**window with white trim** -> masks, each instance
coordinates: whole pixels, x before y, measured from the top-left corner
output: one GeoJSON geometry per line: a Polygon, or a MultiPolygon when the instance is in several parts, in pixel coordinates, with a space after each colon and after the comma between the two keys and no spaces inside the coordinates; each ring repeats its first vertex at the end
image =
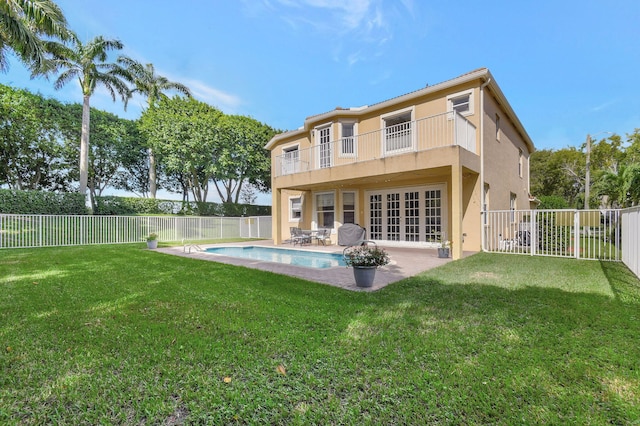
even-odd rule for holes
{"type": "Polygon", "coordinates": [[[351,157],[355,156],[356,152],[355,139],[355,122],[342,122],[340,127],[341,131],[340,146],[340,157],[351,157]]]}
{"type": "Polygon", "coordinates": [[[383,125],[385,134],[384,147],[385,153],[403,152],[408,151],[413,149],[413,136],[412,132],[413,108],[403,110],[382,116],[383,125]]]}
{"type": "Polygon", "coordinates": [[[334,228],[335,212],[335,195],[332,191],[327,193],[317,193],[315,196],[315,215],[317,228],[334,228]]]}
{"type": "Polygon", "coordinates": [[[302,218],[302,197],[298,196],[299,197],[289,197],[289,220],[293,222],[296,221],[300,221],[302,218]]]}
{"type": "Polygon", "coordinates": [[[474,112],[474,105],[473,90],[469,90],[467,91],[461,92],[450,95],[447,98],[447,107],[449,112],[457,112],[464,116],[472,115],[474,112]]]}
{"type": "Polygon", "coordinates": [[[282,151],[283,151],[282,159],[281,163],[282,175],[285,175],[300,172],[300,165],[299,146],[297,145],[287,147],[283,147],[282,151]]]}
{"type": "Polygon", "coordinates": [[[343,217],[342,224],[349,223],[355,223],[355,214],[356,206],[355,208],[356,196],[356,192],[342,192],[342,211],[343,217]]]}
{"type": "Polygon", "coordinates": [[[519,149],[518,171],[519,177],[523,178],[523,170],[524,164],[523,160],[524,158],[522,149],[519,149]]]}
{"type": "Polygon", "coordinates": [[[515,222],[515,218],[516,202],[517,198],[516,194],[512,193],[510,193],[510,208],[511,222],[515,222]]]}
{"type": "Polygon", "coordinates": [[[484,185],[484,199],[483,210],[484,214],[483,215],[484,221],[484,225],[488,225],[488,217],[489,203],[490,185],[486,183],[484,185]]]}

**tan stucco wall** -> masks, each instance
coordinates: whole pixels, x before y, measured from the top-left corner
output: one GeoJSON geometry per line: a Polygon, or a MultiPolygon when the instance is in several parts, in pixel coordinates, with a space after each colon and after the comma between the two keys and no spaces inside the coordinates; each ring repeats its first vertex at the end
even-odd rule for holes
{"type": "Polygon", "coordinates": [[[516,209],[529,209],[529,164],[530,152],[524,140],[489,91],[485,96],[484,152],[484,175],[485,181],[489,186],[489,197],[488,210],[508,210],[510,206],[510,193],[516,194],[516,209]],[[519,150],[523,151],[523,164],[522,177],[518,176],[519,150]],[[496,113],[500,118],[500,139],[496,140],[496,113]]]}

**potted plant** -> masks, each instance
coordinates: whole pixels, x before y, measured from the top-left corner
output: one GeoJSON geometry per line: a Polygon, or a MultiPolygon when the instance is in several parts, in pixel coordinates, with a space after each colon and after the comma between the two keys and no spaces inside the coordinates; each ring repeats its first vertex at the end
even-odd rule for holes
{"type": "Polygon", "coordinates": [[[356,285],[360,287],[372,287],[375,276],[375,272],[378,267],[388,264],[390,260],[388,255],[385,250],[377,247],[370,247],[363,245],[364,246],[350,247],[344,250],[343,254],[347,267],[353,267],[356,285]]]}
{"type": "Polygon", "coordinates": [[[158,235],[155,233],[150,233],[147,237],[146,239],[147,243],[147,247],[150,249],[156,249],[158,245],[158,235]]]}
{"type": "Polygon", "coordinates": [[[440,247],[438,249],[438,257],[441,258],[448,258],[450,255],[450,251],[451,243],[449,240],[445,240],[440,243],[440,247]]]}

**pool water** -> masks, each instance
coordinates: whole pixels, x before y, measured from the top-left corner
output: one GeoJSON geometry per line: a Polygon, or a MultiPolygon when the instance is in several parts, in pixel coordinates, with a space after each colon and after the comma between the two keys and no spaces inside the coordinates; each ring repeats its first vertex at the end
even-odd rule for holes
{"type": "Polygon", "coordinates": [[[250,259],[314,268],[322,269],[340,266],[346,266],[342,255],[335,253],[312,252],[307,251],[255,246],[244,246],[242,247],[215,247],[206,249],[206,252],[230,257],[250,259]]]}

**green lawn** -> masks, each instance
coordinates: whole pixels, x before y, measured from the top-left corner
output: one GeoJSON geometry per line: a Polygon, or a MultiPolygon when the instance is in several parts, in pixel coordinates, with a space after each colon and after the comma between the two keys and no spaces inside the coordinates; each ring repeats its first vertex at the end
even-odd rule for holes
{"type": "Polygon", "coordinates": [[[131,245],[0,251],[0,424],[449,424],[639,424],[640,413],[640,283],[622,264],[482,253],[371,293],[353,292],[260,271],[162,254],[131,245]]]}

